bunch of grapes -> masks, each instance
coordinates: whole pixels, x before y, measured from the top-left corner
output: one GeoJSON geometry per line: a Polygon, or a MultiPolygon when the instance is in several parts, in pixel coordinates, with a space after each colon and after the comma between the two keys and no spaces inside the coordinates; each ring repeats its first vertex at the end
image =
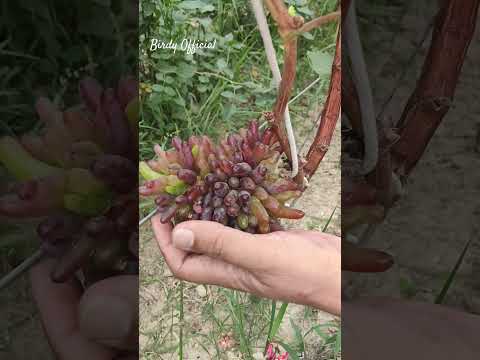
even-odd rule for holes
{"type": "Polygon", "coordinates": [[[286,203],[298,197],[302,194],[298,186],[286,173],[281,156],[281,150],[276,136],[271,128],[261,131],[256,121],[251,121],[247,129],[240,129],[239,134],[230,134],[216,145],[206,136],[192,136],[185,142],[177,137],[172,140],[172,149],[164,151],[157,144],[154,149],[157,156],[152,160],[140,163],[140,172],[146,180],[139,190],[142,196],[155,196],[155,201],[163,223],[171,221],[177,223],[189,220],[201,220],[214,221],[234,228],[252,233],[266,233],[282,229],[278,219],[300,219],[305,215],[302,211],[288,207],[286,203]]]}
{"type": "Polygon", "coordinates": [[[85,78],[79,86],[82,103],[62,111],[47,98],[39,98],[36,107],[42,130],[36,133],[26,134],[20,137],[6,136],[0,138],[0,161],[14,179],[5,195],[0,198],[0,215],[12,218],[41,218],[37,230],[43,253],[58,258],[57,264],[51,275],[53,281],[62,282],[68,280],[75,274],[82,275],[86,286],[94,282],[113,275],[138,272],[137,224],[138,220],[138,167],[138,143],[137,138],[138,114],[138,82],[132,78],[122,78],[115,88],[103,88],[94,78],[85,78]]]}

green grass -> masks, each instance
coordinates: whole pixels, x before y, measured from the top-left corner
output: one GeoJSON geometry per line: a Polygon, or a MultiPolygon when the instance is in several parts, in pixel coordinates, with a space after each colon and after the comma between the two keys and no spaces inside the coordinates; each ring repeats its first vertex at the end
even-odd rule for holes
{"type": "MultiPolygon", "coordinates": [[[[140,130],[140,149],[141,159],[153,156],[152,146],[155,142],[168,148],[171,137],[178,135],[184,138],[194,134],[207,134],[214,138],[239,128],[252,118],[258,118],[263,112],[272,110],[275,99],[275,91],[271,82],[271,73],[267,64],[260,35],[247,1],[194,0],[183,3],[177,0],[160,2],[149,0],[142,1],[140,23],[141,34],[140,49],[140,75],[142,100],[140,130]],[[217,48],[189,55],[178,50],[175,54],[170,50],[149,51],[151,37],[173,40],[179,43],[186,37],[206,41],[217,39],[217,48]]],[[[292,106],[292,113],[298,117],[305,116],[305,110],[322,96],[328,84],[330,65],[320,63],[315,59],[331,59],[334,49],[336,24],[331,24],[301,38],[297,78],[294,95],[320,76],[322,81],[292,106]]],[[[336,0],[319,1],[296,1],[299,13],[307,18],[327,13],[335,9],[336,0]]],[[[271,29],[280,63],[282,60],[282,47],[274,26],[271,29]]]]}

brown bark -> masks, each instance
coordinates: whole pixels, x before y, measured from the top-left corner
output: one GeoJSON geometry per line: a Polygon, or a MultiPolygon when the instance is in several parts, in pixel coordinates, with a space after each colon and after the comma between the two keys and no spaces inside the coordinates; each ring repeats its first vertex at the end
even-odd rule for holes
{"type": "Polygon", "coordinates": [[[297,33],[301,33],[308,32],[323,25],[338,19],[340,16],[340,11],[336,11],[329,14],[319,17],[308,22],[303,25],[297,32],[297,33]]]}
{"type": "MultiPolygon", "coordinates": [[[[290,162],[292,161],[290,148],[288,139],[284,125],[284,114],[289,101],[294,84],[296,75],[297,51],[297,37],[301,32],[310,30],[335,19],[339,17],[338,11],[316,19],[304,25],[303,17],[295,16],[290,16],[283,0],[265,0],[265,4],[270,11],[278,27],[281,36],[284,42],[285,53],[284,56],[284,65],[282,75],[282,80],[279,87],[277,98],[274,109],[274,117],[272,127],[278,138],[282,148],[290,162]]],[[[322,136],[319,141],[323,141],[323,143],[318,145],[318,150],[326,152],[325,146],[328,147],[336,121],[338,117],[338,112],[334,122],[332,130],[330,111],[333,110],[329,108],[327,112],[324,111],[322,125],[322,136]]],[[[335,82],[331,84],[336,84],[333,89],[336,91],[336,85],[340,89],[340,82],[341,76],[340,71],[341,57],[339,41],[340,41],[340,35],[337,41],[337,48],[338,58],[334,64],[333,68],[336,72],[335,82]]],[[[303,187],[304,169],[300,168],[299,173],[295,178],[296,182],[303,187]]],[[[312,167],[309,177],[314,173],[324,155],[321,155],[314,169],[312,167]]],[[[328,95],[332,102],[337,97],[328,95]]],[[[338,95],[338,109],[340,106],[340,95],[338,95]]],[[[312,154],[318,154],[315,149],[312,154]]]]}
{"type": "Polygon", "coordinates": [[[445,2],[436,19],[432,42],[431,46],[423,67],[423,71],[416,88],[410,98],[402,115],[400,122],[401,129],[400,139],[393,148],[392,153],[394,164],[394,169],[401,174],[408,174],[420,159],[435,131],[450,107],[466,53],[474,32],[478,9],[480,0],[450,0],[445,2]]]}
{"type": "Polygon", "coordinates": [[[276,103],[274,109],[274,123],[272,124],[272,128],[276,133],[283,150],[291,162],[291,155],[288,138],[284,126],[284,116],[287,105],[290,98],[295,80],[296,74],[297,50],[297,39],[293,38],[284,45],[285,49],[284,65],[283,69],[282,78],[279,88],[276,103]]]}
{"type": "Polygon", "coordinates": [[[323,111],[320,124],[315,138],[307,154],[306,161],[307,161],[304,167],[305,176],[309,178],[314,174],[324,156],[328,150],[335,127],[340,114],[341,102],[341,32],[339,32],[337,36],[336,50],[332,68],[332,73],[328,95],[323,111]]]}

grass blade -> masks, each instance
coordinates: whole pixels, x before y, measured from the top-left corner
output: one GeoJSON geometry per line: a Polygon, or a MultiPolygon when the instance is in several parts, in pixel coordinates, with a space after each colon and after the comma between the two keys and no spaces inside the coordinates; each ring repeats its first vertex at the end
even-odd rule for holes
{"type": "Polygon", "coordinates": [[[283,302],[281,306],[272,326],[272,330],[270,335],[270,339],[273,339],[277,333],[283,320],[285,314],[288,306],[288,304],[287,302],[283,302]]]}
{"type": "Polygon", "coordinates": [[[445,298],[448,291],[451,286],[458,271],[461,265],[462,264],[466,254],[472,241],[472,238],[470,238],[465,245],[463,250],[460,255],[455,265],[451,271],[442,289],[438,295],[435,300],[435,304],[442,304],[445,298]]]}
{"type": "Polygon", "coordinates": [[[271,340],[271,336],[272,332],[273,324],[275,320],[276,308],[276,301],[272,299],[271,306],[270,319],[269,324],[267,342],[266,347],[267,347],[271,340]]]}
{"type": "Polygon", "coordinates": [[[283,342],[279,341],[277,342],[287,351],[289,355],[289,359],[292,360],[300,360],[300,359],[296,351],[291,347],[287,344],[283,342]]]}
{"type": "Polygon", "coordinates": [[[322,230],[322,232],[325,232],[327,229],[331,221],[332,220],[335,213],[337,207],[335,207],[332,212],[329,218],[324,226],[322,230]]]}
{"type": "Polygon", "coordinates": [[[179,360],[183,360],[183,337],[184,317],[184,282],[182,281],[181,280],[179,288],[180,296],[180,305],[179,314],[180,320],[179,339],[179,360]]]}

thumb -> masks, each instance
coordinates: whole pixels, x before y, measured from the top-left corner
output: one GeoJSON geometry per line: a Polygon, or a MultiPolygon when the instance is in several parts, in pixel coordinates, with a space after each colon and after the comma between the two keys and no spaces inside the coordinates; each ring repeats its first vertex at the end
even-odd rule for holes
{"type": "Polygon", "coordinates": [[[218,258],[228,263],[246,268],[257,267],[272,257],[267,254],[272,251],[272,241],[274,241],[271,235],[254,235],[222,225],[216,222],[206,221],[190,221],[179,224],[175,227],[172,234],[173,245],[178,248],[183,250],[206,255],[214,258],[218,258]]]}
{"type": "Polygon", "coordinates": [[[82,334],[91,340],[117,349],[126,350],[135,350],[138,345],[138,276],[127,275],[123,275],[105,279],[96,283],[89,287],[82,297],[79,306],[79,326],[82,334]]]}

